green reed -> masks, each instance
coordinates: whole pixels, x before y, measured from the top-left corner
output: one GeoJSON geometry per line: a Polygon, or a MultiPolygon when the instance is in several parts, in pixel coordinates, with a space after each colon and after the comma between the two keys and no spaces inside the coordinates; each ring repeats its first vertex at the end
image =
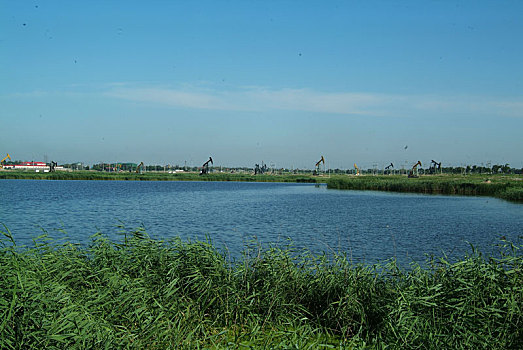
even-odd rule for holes
{"type": "Polygon", "coordinates": [[[329,176],[296,175],[292,174],[256,175],[244,173],[214,173],[203,175],[195,173],[177,173],[173,174],[158,172],[150,172],[142,174],[122,172],[116,173],[92,171],[86,171],[42,173],[15,171],[2,171],[0,175],[0,179],[34,179],[57,180],[111,180],[134,181],[227,181],[260,182],[318,183],[327,183],[327,187],[333,189],[370,190],[438,194],[477,195],[495,197],[517,202],[523,202],[523,182],[518,175],[469,175],[465,176],[459,175],[425,175],[418,178],[407,178],[407,176],[374,176],[370,175],[358,176],[335,175],[329,176]]]}
{"type": "Polygon", "coordinates": [[[27,247],[18,247],[11,233],[4,229],[0,252],[0,348],[5,349],[78,349],[147,348],[151,349],[240,348],[287,348],[306,349],[329,348],[462,348],[517,349],[523,347],[523,282],[521,246],[501,241],[498,256],[486,258],[474,250],[457,263],[450,263],[445,258],[428,260],[426,269],[414,265],[408,270],[402,270],[393,261],[384,265],[352,265],[345,256],[337,255],[331,258],[296,249],[291,246],[262,248],[255,242],[246,246],[241,259],[231,261],[226,251],[219,250],[209,242],[174,240],[164,241],[152,239],[141,229],[128,232],[122,242],[114,242],[99,234],[93,236],[91,244],[87,247],[50,240],[44,234],[27,247]]]}
{"type": "Polygon", "coordinates": [[[328,188],[338,189],[361,190],[371,190],[401,192],[411,192],[415,193],[472,195],[491,196],[513,201],[523,201],[523,182],[517,176],[483,175],[473,175],[469,176],[453,175],[429,175],[418,178],[410,178],[403,176],[334,176],[327,180],[327,184],[328,188]]]}
{"type": "Polygon", "coordinates": [[[177,173],[171,174],[163,172],[147,172],[142,174],[133,172],[117,172],[79,171],[70,172],[60,171],[45,173],[40,173],[24,171],[4,171],[0,173],[0,179],[23,179],[46,180],[110,180],[133,181],[233,181],[256,182],[288,182],[301,183],[299,182],[313,183],[325,181],[323,178],[310,175],[298,175],[290,174],[280,175],[276,174],[272,175],[256,175],[245,173],[221,173],[217,172],[204,175],[200,175],[197,173],[177,173]]]}

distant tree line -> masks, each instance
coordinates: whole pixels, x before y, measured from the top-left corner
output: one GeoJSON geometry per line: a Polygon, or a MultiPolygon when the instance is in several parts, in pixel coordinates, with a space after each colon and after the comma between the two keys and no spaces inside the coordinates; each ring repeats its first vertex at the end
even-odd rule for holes
{"type": "MultiPolygon", "coordinates": [[[[455,167],[442,167],[436,170],[429,168],[419,168],[418,170],[420,174],[429,174],[433,173],[438,174],[442,173],[443,174],[523,174],[523,168],[513,168],[508,164],[495,164],[490,167],[474,165],[461,166],[455,167]]],[[[369,168],[367,169],[360,169],[360,174],[373,174],[377,175],[390,174],[402,174],[408,172],[410,168],[406,169],[406,168],[401,169],[399,168],[387,170],[374,168],[369,168]]],[[[325,171],[334,174],[356,174],[356,169],[341,169],[337,168],[335,169],[329,169],[325,171]]]]}
{"type": "MultiPolygon", "coordinates": [[[[507,164],[495,164],[491,166],[477,165],[470,165],[454,167],[442,167],[438,169],[430,168],[418,168],[419,174],[423,175],[436,173],[447,174],[523,174],[523,168],[514,168],[507,164]]],[[[98,163],[91,166],[83,164],[81,161],[72,163],[60,164],[63,168],[75,171],[80,170],[88,170],[114,172],[131,172],[136,171],[138,167],[138,163],[98,163]]],[[[150,172],[166,172],[180,170],[191,172],[198,172],[201,168],[197,166],[165,165],[145,165],[143,170],[150,172]]],[[[360,169],[360,174],[372,174],[376,175],[391,174],[406,174],[411,169],[399,168],[393,168],[388,170],[375,168],[360,169]]],[[[269,168],[266,174],[312,174],[314,170],[308,169],[269,168]]],[[[211,166],[211,172],[219,171],[228,173],[243,172],[254,172],[254,167],[233,167],[211,166]]],[[[336,169],[327,169],[324,173],[335,174],[356,174],[356,169],[336,169]]],[[[23,160],[13,160],[2,163],[6,165],[22,164],[23,160]]]]}

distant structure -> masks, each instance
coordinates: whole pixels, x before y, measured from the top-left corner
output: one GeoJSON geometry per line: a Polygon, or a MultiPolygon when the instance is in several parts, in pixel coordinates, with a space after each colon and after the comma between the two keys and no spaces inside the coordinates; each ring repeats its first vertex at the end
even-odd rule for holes
{"type": "Polygon", "coordinates": [[[433,160],[431,160],[431,166],[429,168],[429,172],[430,174],[434,174],[438,172],[441,173],[441,162],[439,162],[439,163],[433,160]]]}
{"type": "Polygon", "coordinates": [[[268,169],[267,165],[263,163],[263,160],[261,168],[259,164],[255,164],[255,175],[261,174],[265,174],[268,170],[268,169]]]}
{"type": "Polygon", "coordinates": [[[136,173],[138,173],[142,174],[143,172],[144,167],[144,163],[142,162],[137,166],[136,171],[136,173]]]}
{"type": "Polygon", "coordinates": [[[418,161],[412,168],[409,173],[408,176],[410,178],[415,178],[419,177],[417,166],[422,166],[421,161],[418,161]]]}
{"type": "Polygon", "coordinates": [[[320,173],[320,163],[324,163],[323,164],[325,168],[325,160],[323,156],[324,155],[322,155],[320,160],[315,164],[315,170],[313,171],[313,175],[319,175],[320,173]]]}
{"type": "Polygon", "coordinates": [[[0,162],[0,169],[4,167],[3,166],[4,161],[6,161],[6,159],[12,160],[10,155],[9,154],[8,152],[6,156],[6,157],[3,158],[0,162]]]}
{"type": "Polygon", "coordinates": [[[200,175],[208,174],[209,170],[209,163],[213,164],[213,162],[212,157],[209,157],[209,160],[205,162],[202,166],[202,168],[200,172],[200,175]]]}
{"type": "Polygon", "coordinates": [[[394,169],[394,166],[392,162],[391,161],[390,165],[386,166],[385,169],[384,173],[388,170],[389,170],[389,174],[391,174],[393,170],[390,170],[391,168],[394,169]]]}

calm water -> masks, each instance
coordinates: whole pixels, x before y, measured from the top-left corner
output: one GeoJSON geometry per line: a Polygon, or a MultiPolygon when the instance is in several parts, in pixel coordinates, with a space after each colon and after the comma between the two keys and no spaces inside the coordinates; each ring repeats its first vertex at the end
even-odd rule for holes
{"type": "Polygon", "coordinates": [[[211,182],[169,182],[0,180],[0,222],[9,228],[19,244],[31,244],[31,240],[46,230],[52,237],[64,237],[63,229],[67,232],[66,239],[87,244],[92,234],[100,231],[114,239],[123,239],[117,226],[123,223],[129,230],[143,225],[153,237],[165,239],[175,237],[204,239],[209,236],[218,247],[227,247],[234,257],[255,237],[263,244],[287,245],[289,237],[296,247],[305,247],[317,253],[334,251],[347,253],[354,261],[370,263],[396,256],[400,262],[423,261],[426,253],[441,256],[441,252],[456,256],[469,250],[468,241],[488,253],[502,236],[514,240],[523,235],[523,205],[485,197],[459,197],[329,190],[324,185],[260,183],[211,182]]]}

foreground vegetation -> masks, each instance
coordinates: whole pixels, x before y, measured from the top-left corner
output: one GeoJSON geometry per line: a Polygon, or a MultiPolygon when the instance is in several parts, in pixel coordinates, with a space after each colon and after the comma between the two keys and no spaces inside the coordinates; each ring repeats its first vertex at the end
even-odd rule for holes
{"type": "Polygon", "coordinates": [[[513,176],[495,175],[471,175],[465,176],[457,175],[433,175],[431,176],[422,176],[418,178],[409,178],[405,176],[336,176],[329,179],[327,183],[328,188],[338,189],[361,190],[370,190],[423,193],[438,194],[477,195],[490,196],[513,201],[523,202],[523,179],[517,175],[513,176]]]}
{"type": "Polygon", "coordinates": [[[171,349],[222,348],[286,348],[307,349],[330,348],[420,348],[439,349],[458,348],[523,349],[523,260],[518,246],[501,241],[499,257],[486,259],[474,251],[459,262],[451,263],[444,258],[429,260],[427,269],[414,266],[408,271],[401,270],[393,262],[380,266],[351,265],[344,256],[329,258],[287,248],[260,249],[256,244],[246,247],[241,261],[231,261],[210,243],[175,240],[165,242],[151,239],[141,229],[128,233],[120,244],[96,234],[89,247],[55,243],[42,235],[32,247],[17,247],[11,233],[6,228],[0,251],[0,349],[102,348],[171,349]]]}

